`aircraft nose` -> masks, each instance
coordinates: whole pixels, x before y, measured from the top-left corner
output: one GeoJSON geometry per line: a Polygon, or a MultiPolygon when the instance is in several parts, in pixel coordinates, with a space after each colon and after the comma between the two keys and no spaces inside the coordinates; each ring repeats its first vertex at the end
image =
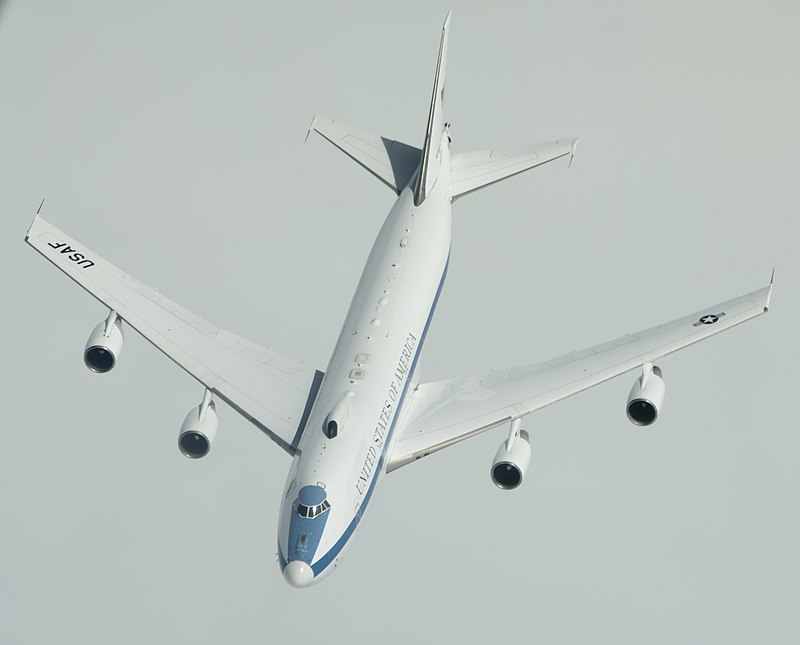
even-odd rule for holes
{"type": "Polygon", "coordinates": [[[288,563],[284,569],[283,574],[287,582],[295,588],[304,588],[310,586],[314,579],[314,574],[309,564],[299,560],[295,560],[288,563]]]}

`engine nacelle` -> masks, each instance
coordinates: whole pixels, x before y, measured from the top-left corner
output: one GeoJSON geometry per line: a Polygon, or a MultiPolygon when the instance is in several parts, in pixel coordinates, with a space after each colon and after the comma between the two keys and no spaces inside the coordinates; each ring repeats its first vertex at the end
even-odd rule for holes
{"type": "Polygon", "coordinates": [[[657,420],[659,412],[663,405],[665,394],[665,386],[661,369],[657,366],[652,366],[652,368],[643,370],[643,374],[634,384],[628,397],[626,408],[627,416],[632,423],[639,426],[649,426],[657,420]]]}
{"type": "Polygon", "coordinates": [[[491,469],[491,477],[494,484],[499,488],[505,490],[513,490],[521,484],[530,464],[532,452],[529,440],[529,434],[524,430],[520,430],[509,451],[506,440],[501,444],[494,458],[491,469]]]}
{"type": "Polygon", "coordinates": [[[207,405],[203,404],[190,410],[185,419],[180,430],[178,443],[181,453],[188,458],[197,459],[206,456],[210,450],[218,429],[219,423],[215,408],[214,402],[210,401],[207,405]]]}
{"type": "Polygon", "coordinates": [[[108,320],[100,323],[94,328],[87,341],[84,353],[84,362],[89,369],[96,373],[107,373],[115,366],[123,347],[123,335],[119,318],[114,317],[110,324],[108,320]]]}

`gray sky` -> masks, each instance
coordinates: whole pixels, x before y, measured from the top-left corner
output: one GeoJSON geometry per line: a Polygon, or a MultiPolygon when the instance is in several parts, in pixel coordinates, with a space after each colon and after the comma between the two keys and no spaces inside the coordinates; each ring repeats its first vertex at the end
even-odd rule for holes
{"type": "Polygon", "coordinates": [[[82,366],[82,344],[105,310],[22,243],[41,197],[46,218],[122,268],[219,325],[324,368],[371,243],[392,201],[392,194],[319,138],[302,141],[314,111],[416,145],[421,145],[441,23],[450,5],[438,2],[371,3],[147,2],[5,2],[0,15],[0,231],[5,244],[2,387],[5,417],[0,438],[0,643],[159,643],[368,642],[484,642],[498,637],[542,643],[797,643],[800,437],[794,408],[798,363],[797,154],[799,139],[797,2],[530,2],[454,2],[446,107],[457,151],[581,136],[574,167],[546,167],[456,203],[451,269],[420,367],[423,381],[555,356],[676,317],[763,286],[778,267],[771,314],[661,362],[669,392],[663,416],[651,430],[635,429],[625,419],[624,404],[633,377],[622,377],[528,418],[535,458],[524,487],[510,494],[494,489],[487,472],[502,430],[466,442],[386,477],[342,567],[322,584],[299,593],[284,584],[274,560],[278,498],[290,459],[231,409],[220,408],[221,430],[210,457],[195,463],[180,456],[175,441],[184,414],[202,397],[201,387],[132,332],[117,370],[101,378],[82,366]]]}

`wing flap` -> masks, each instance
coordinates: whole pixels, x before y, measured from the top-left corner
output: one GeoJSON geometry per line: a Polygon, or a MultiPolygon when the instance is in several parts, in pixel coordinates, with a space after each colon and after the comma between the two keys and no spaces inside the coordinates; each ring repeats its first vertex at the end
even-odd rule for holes
{"type": "Polygon", "coordinates": [[[552,142],[506,149],[497,149],[454,154],[451,159],[451,194],[453,200],[507,178],[560,158],[574,155],[578,139],[567,139],[552,142]]]}
{"type": "Polygon", "coordinates": [[[556,402],[742,323],[768,311],[772,285],[668,323],[541,363],[490,370],[473,376],[422,384],[416,389],[401,431],[395,441],[387,468],[390,471],[460,441],[556,402]]]}
{"type": "Polygon", "coordinates": [[[27,234],[26,241],[43,256],[107,307],[116,311],[121,318],[182,368],[251,421],[284,449],[293,454],[299,438],[298,429],[310,396],[315,396],[323,374],[268,348],[257,345],[206,321],[133,278],[64,233],[37,215],[27,234]]]}

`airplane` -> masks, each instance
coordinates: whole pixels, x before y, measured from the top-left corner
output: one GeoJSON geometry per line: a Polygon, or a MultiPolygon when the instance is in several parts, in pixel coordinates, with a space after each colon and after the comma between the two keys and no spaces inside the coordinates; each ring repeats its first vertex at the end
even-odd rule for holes
{"type": "Polygon", "coordinates": [[[286,581],[295,588],[306,588],[328,576],[341,562],[384,475],[487,430],[508,425],[508,431],[491,462],[490,477],[501,490],[514,490],[522,484],[531,460],[530,436],[522,427],[522,419],[533,412],[626,372],[638,371],[626,403],[627,418],[637,426],[651,426],[661,414],[665,393],[663,374],[656,360],[767,312],[773,284],[664,324],[543,362],[490,370],[464,377],[421,383],[415,370],[444,284],[450,258],[451,202],[517,174],[560,159],[573,160],[576,138],[512,148],[452,153],[449,125],[444,119],[443,109],[450,14],[443,25],[423,148],[363,131],[325,116],[315,115],[310,127],[396,193],[396,199],[374,243],[329,362],[324,372],[211,324],[138,281],[36,214],[25,241],[107,307],[110,313],[92,331],[84,349],[84,364],[95,373],[107,373],[117,365],[123,346],[123,326],[132,327],[204,386],[201,403],[188,412],[178,434],[178,449],[191,460],[208,455],[219,426],[215,403],[223,400],[293,457],[280,502],[277,535],[279,564],[286,581]]]}

